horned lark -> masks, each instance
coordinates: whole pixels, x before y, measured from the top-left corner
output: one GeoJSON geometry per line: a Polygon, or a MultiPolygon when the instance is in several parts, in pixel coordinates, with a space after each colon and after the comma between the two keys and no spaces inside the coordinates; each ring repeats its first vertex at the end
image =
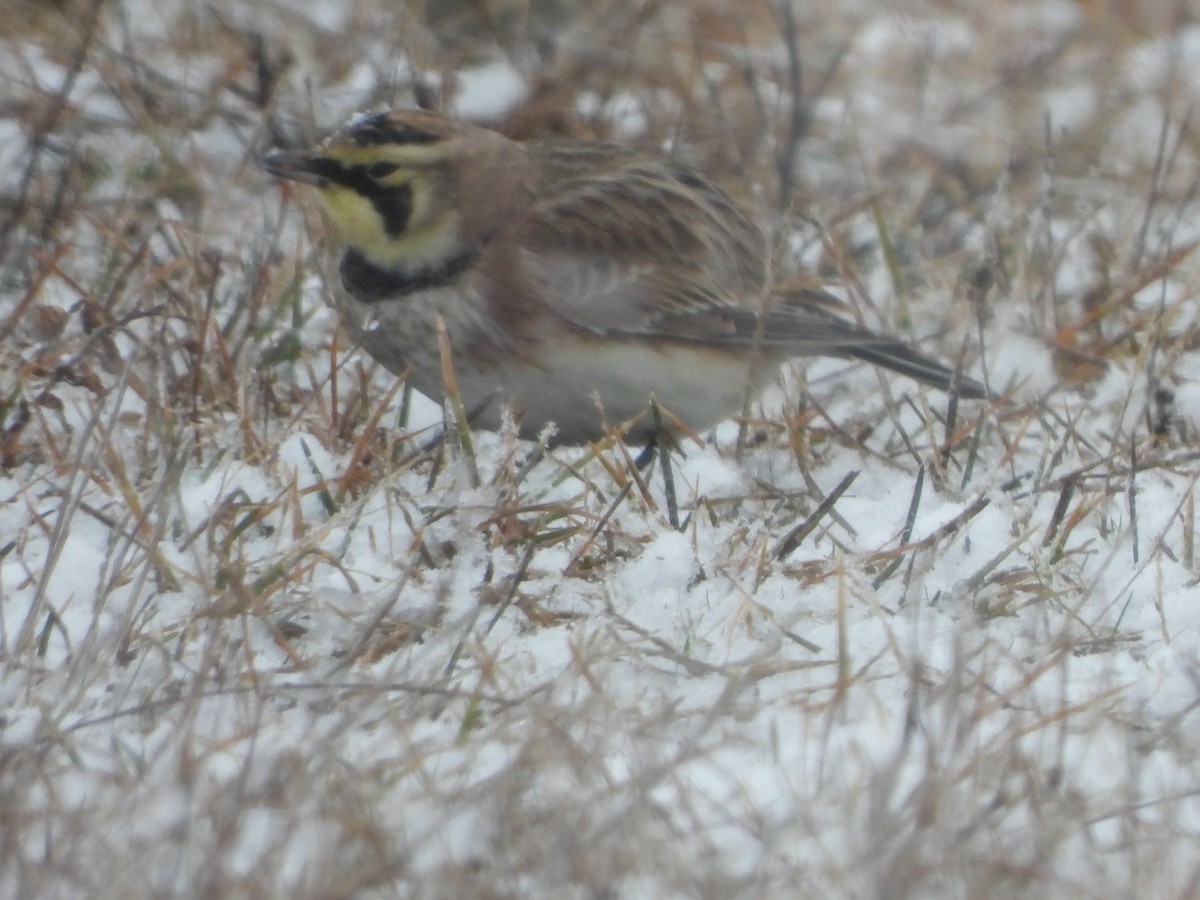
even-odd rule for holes
{"type": "MultiPolygon", "coordinates": [[[[346,326],[372,356],[394,373],[408,372],[414,388],[437,400],[444,392],[436,321],[444,321],[463,402],[483,427],[497,428],[502,407],[509,404],[526,436],[554,421],[559,443],[578,443],[601,435],[603,421],[621,423],[646,411],[651,395],[688,427],[701,430],[739,412],[749,378],[761,388],[791,356],[824,355],[861,359],[972,399],[988,396],[982,384],[952,371],[895,338],[872,332],[830,313],[832,298],[816,290],[770,291],[765,236],[745,212],[702,174],[677,162],[611,145],[580,142],[514,142],[494,131],[425,111],[406,110],[359,115],[316,148],[301,152],[274,150],[263,159],[266,170],[281,178],[312,184],[345,248],[340,265],[340,306],[346,326]]],[[[645,416],[633,436],[650,436],[651,420],[645,416]]]]}

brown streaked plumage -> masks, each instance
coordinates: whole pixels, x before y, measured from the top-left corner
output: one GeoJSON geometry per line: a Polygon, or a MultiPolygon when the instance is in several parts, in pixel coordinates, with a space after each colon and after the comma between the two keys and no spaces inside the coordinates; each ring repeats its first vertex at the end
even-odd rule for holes
{"type": "Polygon", "coordinates": [[[272,175],[313,184],[343,242],[341,309],[349,329],[369,353],[395,373],[411,368],[414,387],[436,399],[443,395],[435,325],[440,316],[447,326],[459,385],[467,409],[481,409],[479,424],[496,427],[503,404],[510,404],[527,436],[553,420],[559,442],[577,443],[602,434],[602,407],[609,422],[619,423],[646,411],[651,395],[686,424],[699,430],[737,413],[751,373],[760,388],[790,356],[823,355],[862,359],[969,398],[986,398],[987,390],[896,339],[867,330],[829,312],[837,302],[818,290],[768,291],[767,244],[761,229],[724,192],[695,170],[667,159],[610,145],[579,142],[514,142],[493,131],[426,111],[394,111],[359,116],[319,146],[307,152],[272,151],[263,162],[272,175]],[[756,345],[765,365],[752,365],[756,345]]]}

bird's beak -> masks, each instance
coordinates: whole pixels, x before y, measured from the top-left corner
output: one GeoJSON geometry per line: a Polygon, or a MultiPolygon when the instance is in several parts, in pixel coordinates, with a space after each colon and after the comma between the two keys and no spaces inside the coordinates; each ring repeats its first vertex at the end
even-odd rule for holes
{"type": "Polygon", "coordinates": [[[301,152],[281,150],[269,151],[261,160],[261,165],[269,173],[280,178],[321,186],[327,179],[321,173],[321,158],[310,152],[301,152]]]}

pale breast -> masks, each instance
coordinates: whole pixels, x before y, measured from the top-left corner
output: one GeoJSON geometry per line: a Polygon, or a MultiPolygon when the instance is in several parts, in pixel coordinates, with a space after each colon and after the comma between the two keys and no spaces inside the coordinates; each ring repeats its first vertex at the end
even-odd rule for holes
{"type": "MultiPolygon", "coordinates": [[[[476,288],[459,286],[419,291],[399,299],[364,303],[338,292],[343,325],[364,350],[396,375],[411,367],[410,383],[421,393],[440,402],[445,395],[438,340],[437,317],[443,320],[452,350],[454,370],[464,404],[479,428],[494,429],[500,425],[503,406],[510,405],[525,437],[534,437],[551,421],[558,425],[557,442],[579,443],[602,436],[604,424],[617,425],[639,414],[646,414],[633,435],[640,440],[653,430],[648,411],[651,397],[697,432],[738,413],[751,371],[749,355],[698,343],[643,336],[594,335],[551,313],[520,334],[498,322],[476,288]]],[[[772,357],[755,367],[755,388],[775,377],[779,359],[772,357]]]]}

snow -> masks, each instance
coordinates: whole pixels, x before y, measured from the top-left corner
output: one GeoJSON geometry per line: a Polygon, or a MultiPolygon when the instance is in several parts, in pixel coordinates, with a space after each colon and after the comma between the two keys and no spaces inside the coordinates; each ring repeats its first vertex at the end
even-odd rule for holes
{"type": "Polygon", "coordinates": [[[453,106],[454,114],[470,120],[497,121],[512,110],[524,97],[528,90],[526,82],[521,73],[507,61],[495,60],[485,65],[460,71],[456,75],[458,90],[453,106]]]}

